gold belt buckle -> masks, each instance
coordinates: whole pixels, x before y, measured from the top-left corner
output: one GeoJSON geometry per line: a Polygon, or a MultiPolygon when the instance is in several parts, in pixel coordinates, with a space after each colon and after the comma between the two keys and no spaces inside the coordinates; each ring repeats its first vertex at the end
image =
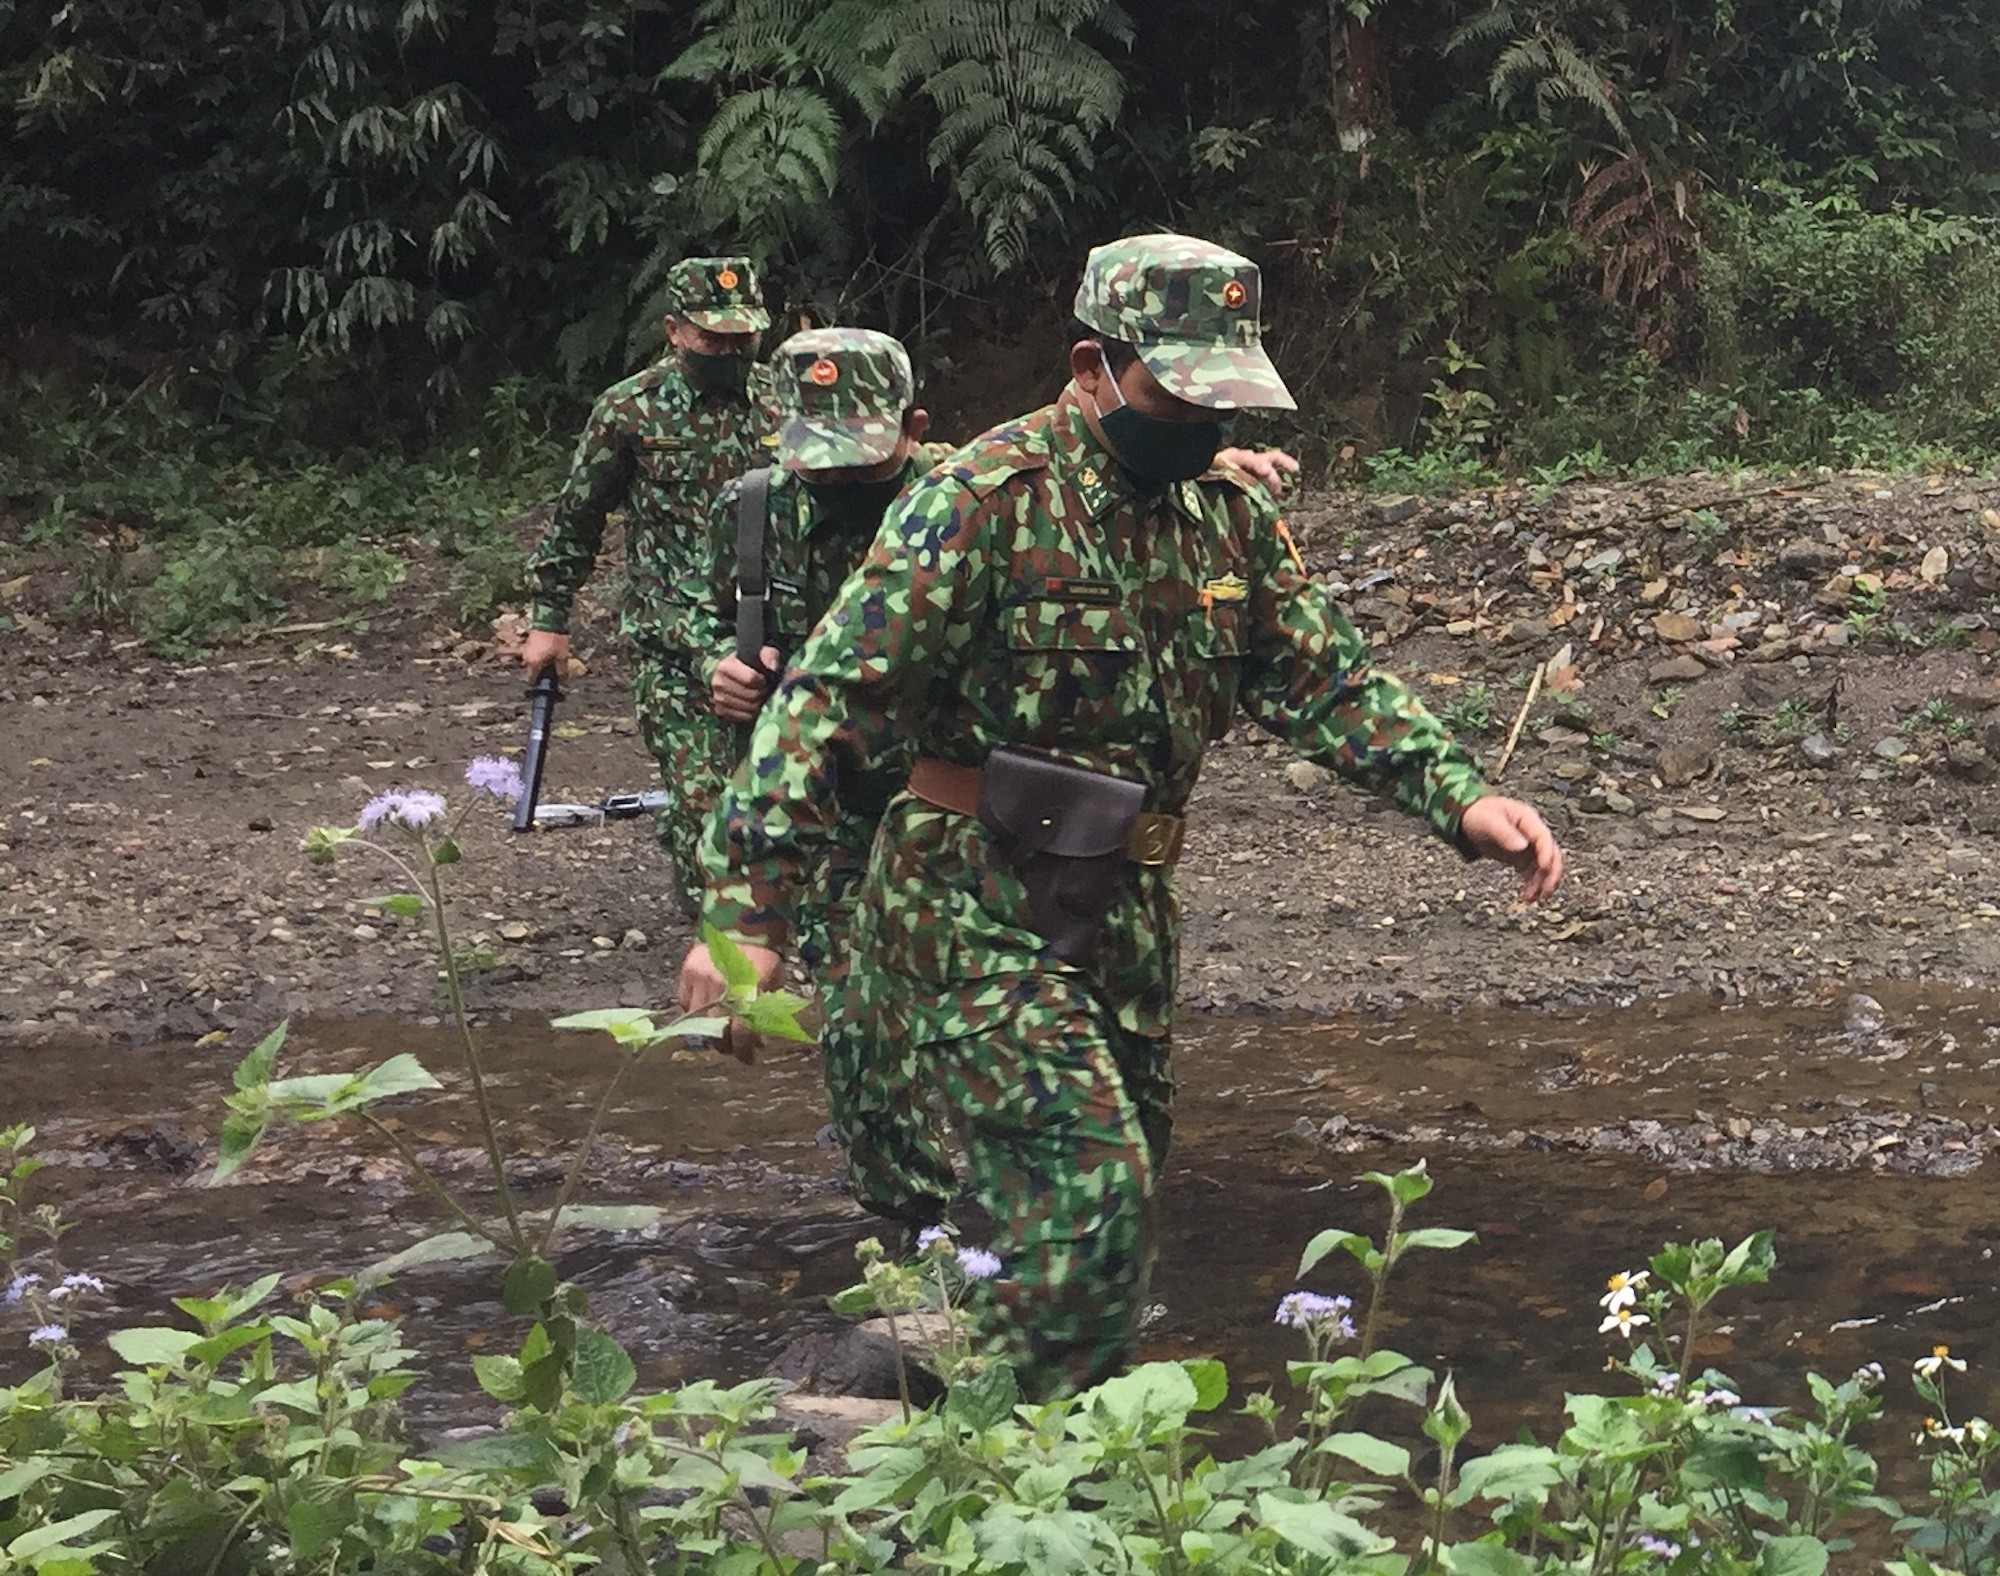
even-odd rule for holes
{"type": "Polygon", "coordinates": [[[1178,816],[1143,812],[1135,823],[1128,842],[1128,857],[1135,863],[1150,866],[1160,866],[1174,863],[1180,855],[1185,833],[1185,818],[1178,816]]]}

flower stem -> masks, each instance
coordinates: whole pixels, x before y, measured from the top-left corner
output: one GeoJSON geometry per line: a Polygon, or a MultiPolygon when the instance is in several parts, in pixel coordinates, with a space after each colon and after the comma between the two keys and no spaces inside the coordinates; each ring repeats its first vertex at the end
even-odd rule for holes
{"type": "Polygon", "coordinates": [[[605,1117],[625,1074],[639,1059],[646,1047],[642,1046],[621,1057],[597,1104],[580,1145],[567,1170],[535,1252],[546,1259],[559,1226],[561,1214],[571,1200],[579,1184],[605,1117]]]}
{"type": "Polygon", "coordinates": [[[462,984],[450,934],[438,864],[433,860],[424,875],[431,896],[435,930],[445,970],[448,1000],[461,1033],[466,1063],[482,1126],[487,1153],[508,1226],[512,1252],[519,1254],[527,1250],[516,1205],[505,1174],[505,1161],[476,1043],[466,1010],[462,984]]]}
{"type": "Polygon", "coordinates": [[[466,1227],[504,1252],[511,1250],[508,1241],[474,1216],[435,1178],[403,1138],[369,1111],[362,1109],[354,1113],[391,1144],[412,1174],[419,1187],[439,1202],[466,1227]]]}

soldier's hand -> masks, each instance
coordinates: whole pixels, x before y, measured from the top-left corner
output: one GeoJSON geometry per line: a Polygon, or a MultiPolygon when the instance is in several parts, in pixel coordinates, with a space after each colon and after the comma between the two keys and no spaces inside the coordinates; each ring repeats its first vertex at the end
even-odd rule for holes
{"type": "Polygon", "coordinates": [[[1463,815],[1459,830],[1478,855],[1509,865],[1524,876],[1520,896],[1523,903],[1538,903],[1558,888],[1563,874],[1563,855],[1549,827],[1532,807],[1518,800],[1490,795],[1477,800],[1463,815]]]}
{"type": "MultiPolygon", "coordinates": [[[[679,977],[678,1000],[683,1011],[696,1012],[712,1007],[727,995],[728,985],[705,944],[697,944],[689,952],[683,963],[679,977]]],[[[759,990],[773,990],[781,980],[782,960],[779,954],[771,949],[751,944],[742,944],[741,951],[756,966],[759,990]]]]}
{"type": "Polygon", "coordinates": [[[760,654],[764,672],[753,668],[733,654],[723,659],[717,669],[712,686],[712,705],[717,715],[727,721],[745,724],[754,721],[770,689],[769,672],[776,672],[781,654],[773,647],[765,646],[760,654]]]}
{"type": "Polygon", "coordinates": [[[521,660],[531,678],[553,663],[558,677],[568,676],[570,644],[568,635],[548,631],[534,630],[527,635],[521,647],[521,660]]]}
{"type": "Polygon", "coordinates": [[[1297,476],[1301,470],[1301,464],[1295,457],[1283,450],[1259,451],[1233,447],[1220,450],[1215,457],[1218,465],[1231,465],[1249,473],[1275,497],[1283,495],[1287,476],[1297,476]]]}

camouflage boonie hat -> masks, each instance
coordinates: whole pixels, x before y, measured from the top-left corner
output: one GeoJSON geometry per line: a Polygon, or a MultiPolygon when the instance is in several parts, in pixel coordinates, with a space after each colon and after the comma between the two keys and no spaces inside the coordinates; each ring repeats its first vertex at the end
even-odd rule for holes
{"type": "Polygon", "coordinates": [[[694,257],[673,264],[665,278],[664,297],[668,310],[701,328],[720,333],[760,332],[770,326],[769,316],[763,305],[760,287],[750,260],[742,257],[694,257]]]}
{"type": "Polygon", "coordinates": [[[1076,319],[1100,333],[1133,345],[1145,366],[1167,391],[1193,404],[1218,409],[1253,407],[1296,408],[1296,403],[1260,343],[1260,269],[1244,257],[1208,242],[1176,234],[1153,234],[1127,238],[1091,250],[1073,308],[1076,319]]]}
{"type": "Polygon", "coordinates": [[[778,453],[781,464],[795,471],[813,471],[880,464],[891,457],[901,434],[903,413],[914,403],[914,381],[908,355],[899,341],[882,332],[851,328],[820,328],[795,334],[779,345],[772,358],[774,395],[779,417],[778,453]]]}

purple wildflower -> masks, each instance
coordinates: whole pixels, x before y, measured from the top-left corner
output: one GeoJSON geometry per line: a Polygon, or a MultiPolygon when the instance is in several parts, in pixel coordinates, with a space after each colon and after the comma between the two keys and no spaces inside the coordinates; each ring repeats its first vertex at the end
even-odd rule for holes
{"type": "Polygon", "coordinates": [[[1303,1330],[1319,1322],[1333,1322],[1336,1333],[1344,1339],[1351,1339],[1354,1333],[1352,1323],[1346,1316],[1352,1305],[1351,1299],[1343,1295],[1331,1297],[1302,1290],[1292,1292],[1280,1301],[1273,1322],[1303,1330]]]}
{"type": "Polygon", "coordinates": [[[23,1272],[16,1275],[7,1288],[4,1294],[0,1294],[0,1302],[7,1306],[17,1305],[28,1290],[42,1283],[42,1276],[31,1272],[23,1272]]]}
{"type": "Polygon", "coordinates": [[[362,809],[358,818],[359,827],[364,830],[372,830],[384,820],[395,816],[401,807],[403,796],[401,790],[391,790],[373,797],[362,809]]]}
{"type": "Polygon", "coordinates": [[[74,1273],[66,1276],[49,1294],[49,1299],[52,1303],[62,1301],[87,1291],[101,1294],[107,1289],[99,1277],[85,1273],[74,1273]]]}
{"type": "Polygon", "coordinates": [[[1679,1375],[1672,1370],[1666,1370],[1656,1375],[1652,1382],[1651,1388],[1656,1395],[1671,1396],[1677,1392],[1679,1385],[1679,1375]]]}
{"type": "Polygon", "coordinates": [[[474,758],[467,766],[465,776],[466,783],[475,790],[510,803],[518,800],[525,788],[520,766],[510,759],[493,755],[474,758]]]}
{"type": "Polygon", "coordinates": [[[50,1346],[62,1344],[67,1340],[68,1333],[66,1327],[58,1323],[47,1323],[31,1331],[27,1339],[30,1346],[50,1346]]]}
{"type": "Polygon", "coordinates": [[[918,1235],[916,1246],[919,1254],[927,1253],[936,1244],[949,1238],[949,1231],[944,1227],[935,1225],[926,1228],[918,1235]]]}
{"type": "Polygon", "coordinates": [[[1649,1534],[1643,1534],[1638,1537],[1635,1545],[1640,1551],[1656,1555],[1662,1559],[1670,1561],[1678,1557],[1682,1551],[1680,1546],[1670,1540],[1649,1534]]]}
{"type": "Polygon", "coordinates": [[[1002,1266],[1000,1259],[988,1250],[968,1246],[958,1251],[957,1260],[960,1269],[968,1278],[981,1281],[991,1279],[1000,1273],[1002,1266]]]}
{"type": "Polygon", "coordinates": [[[444,817],[447,811],[447,803],[441,795],[427,790],[412,790],[403,793],[395,818],[410,829],[420,829],[444,817]]]}

